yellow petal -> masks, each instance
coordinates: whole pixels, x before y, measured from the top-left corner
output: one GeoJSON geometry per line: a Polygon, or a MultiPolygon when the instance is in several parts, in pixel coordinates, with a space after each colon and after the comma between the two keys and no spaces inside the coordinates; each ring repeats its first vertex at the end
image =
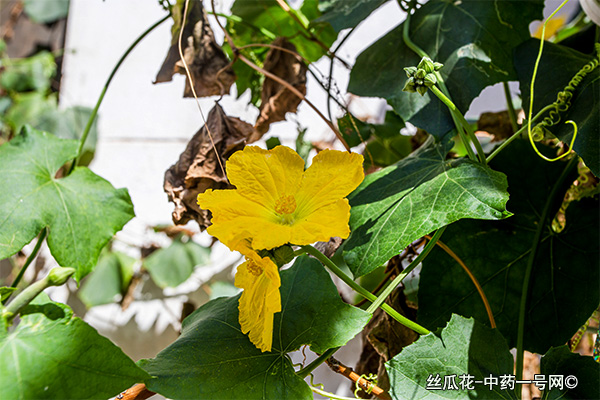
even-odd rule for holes
{"type": "Polygon", "coordinates": [[[350,213],[350,207],[347,199],[340,199],[333,203],[325,206],[318,209],[295,224],[292,236],[290,243],[298,245],[304,245],[313,243],[317,241],[327,241],[331,237],[338,236],[344,239],[348,237],[350,232],[348,224],[350,213]]]}
{"type": "Polygon", "coordinates": [[[238,250],[243,251],[236,247],[238,243],[245,238],[251,237],[252,232],[245,227],[252,228],[256,220],[260,223],[267,221],[272,212],[267,209],[262,205],[240,195],[237,190],[220,190],[214,191],[210,189],[205,192],[198,195],[198,203],[201,208],[208,209],[212,212],[212,225],[207,229],[210,234],[216,237],[223,243],[233,250],[238,250]]]}
{"type": "Polygon", "coordinates": [[[280,284],[280,279],[277,267],[268,257],[262,258],[253,252],[243,264],[239,266],[235,279],[235,286],[244,289],[239,301],[239,321],[243,333],[248,335],[251,342],[262,351],[270,351],[272,346],[274,313],[281,311],[281,302],[279,290],[280,284]]]}
{"type": "Polygon", "coordinates": [[[274,209],[276,201],[284,195],[292,195],[298,190],[304,169],[304,162],[298,154],[286,146],[278,146],[269,151],[253,146],[247,146],[241,151],[234,153],[227,162],[226,168],[229,181],[235,186],[241,195],[262,204],[270,209],[274,209]]]}
{"type": "Polygon", "coordinates": [[[336,202],[350,193],[364,180],[363,166],[363,158],[360,154],[329,150],[324,150],[314,157],[311,165],[306,171],[296,198],[298,206],[296,213],[301,217],[307,216],[321,207],[336,202]]]}

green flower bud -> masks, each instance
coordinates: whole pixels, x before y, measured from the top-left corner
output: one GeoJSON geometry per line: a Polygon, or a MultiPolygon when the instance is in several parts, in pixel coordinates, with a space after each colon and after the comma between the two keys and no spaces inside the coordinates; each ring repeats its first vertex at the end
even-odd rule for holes
{"type": "Polygon", "coordinates": [[[426,73],[431,73],[435,71],[435,66],[433,62],[430,58],[424,56],[416,68],[420,69],[424,69],[426,73]]]}
{"type": "Polygon", "coordinates": [[[429,89],[425,86],[418,86],[417,85],[416,90],[419,94],[423,96],[427,91],[429,89]]]}
{"type": "Polygon", "coordinates": [[[424,82],[425,86],[429,88],[437,83],[437,80],[434,74],[427,74],[424,79],[424,82]]]}
{"type": "Polygon", "coordinates": [[[70,268],[56,267],[58,268],[53,268],[50,272],[47,277],[48,283],[51,286],[59,286],[64,284],[76,271],[74,268],[70,268]]]}
{"type": "Polygon", "coordinates": [[[422,79],[427,75],[427,72],[423,69],[418,69],[415,74],[415,78],[422,79]]]}
{"type": "Polygon", "coordinates": [[[408,79],[403,89],[403,91],[414,93],[416,91],[415,87],[414,78],[412,78],[412,77],[408,79]]]}
{"type": "Polygon", "coordinates": [[[443,64],[438,62],[434,62],[433,65],[434,65],[434,69],[435,71],[439,71],[444,66],[443,64]]]}
{"type": "Polygon", "coordinates": [[[404,69],[406,72],[408,77],[411,78],[417,72],[417,68],[413,66],[411,67],[405,67],[404,69]]]}

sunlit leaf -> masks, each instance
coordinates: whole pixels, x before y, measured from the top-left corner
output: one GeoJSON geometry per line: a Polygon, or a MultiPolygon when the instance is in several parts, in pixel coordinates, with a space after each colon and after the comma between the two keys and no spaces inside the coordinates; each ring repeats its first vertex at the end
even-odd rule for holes
{"type": "Polygon", "coordinates": [[[386,366],[390,380],[390,393],[393,399],[472,399],[477,398],[486,399],[518,399],[514,391],[500,386],[500,377],[504,375],[513,375],[513,359],[505,340],[497,330],[493,330],[473,320],[454,315],[446,327],[437,335],[432,333],[421,337],[388,362],[386,366]],[[469,390],[462,387],[463,375],[473,376],[473,389],[469,390]],[[498,379],[495,385],[483,385],[484,379],[492,376],[498,379]],[[440,378],[439,389],[426,389],[433,386],[435,376],[440,378]],[[451,388],[444,385],[450,385],[452,380],[456,385],[451,388]]]}
{"type": "Polygon", "coordinates": [[[60,139],[50,134],[25,127],[21,134],[0,147],[0,174],[3,178],[4,187],[0,192],[0,259],[13,255],[33,239],[45,226],[49,229],[47,241],[52,254],[60,265],[76,268],[75,278],[79,280],[93,269],[101,250],[111,237],[130,219],[134,216],[131,201],[125,189],[116,189],[109,183],[84,167],[78,167],[67,177],[56,180],[55,175],[60,167],[76,155],[78,141],[60,139]]]}
{"type": "Polygon", "coordinates": [[[398,254],[413,241],[441,227],[463,218],[490,219],[503,219],[511,214],[504,209],[508,196],[505,176],[479,164],[464,160],[447,163],[444,159],[452,144],[426,145],[398,163],[367,176],[361,185],[350,196],[351,212],[350,225],[352,234],[344,246],[344,258],[354,275],[361,276],[374,270],[393,256],[398,254]]]}
{"type": "Polygon", "coordinates": [[[69,307],[63,304],[51,302],[43,293],[31,304],[23,309],[20,323],[15,330],[0,338],[0,384],[2,388],[2,397],[8,399],[96,399],[112,397],[136,383],[147,379],[148,375],[108,339],[99,335],[96,330],[79,318],[75,317],[69,307]]]}
{"type": "Polygon", "coordinates": [[[273,347],[271,352],[261,352],[241,333],[238,321],[238,297],[214,299],[197,310],[184,321],[182,335],[155,358],[141,361],[140,365],[154,377],[145,383],[149,389],[172,399],[202,398],[207,399],[239,398],[250,399],[312,399],[311,391],[306,383],[296,375],[287,353],[296,350],[303,344],[309,344],[314,351],[322,352],[329,348],[343,345],[360,331],[370,318],[370,314],[342,302],[328,274],[317,260],[305,256],[298,259],[292,267],[281,272],[282,312],[275,314],[273,347]]]}

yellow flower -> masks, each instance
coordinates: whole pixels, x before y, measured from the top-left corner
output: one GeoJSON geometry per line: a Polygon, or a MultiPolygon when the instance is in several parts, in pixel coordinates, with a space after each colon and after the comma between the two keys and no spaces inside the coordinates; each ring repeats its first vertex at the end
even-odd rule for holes
{"type": "Polygon", "coordinates": [[[281,311],[281,301],[279,289],[281,283],[278,268],[269,257],[261,258],[256,252],[252,251],[247,253],[245,262],[239,266],[235,278],[235,286],[244,290],[239,301],[239,321],[243,333],[248,335],[251,342],[262,351],[270,351],[272,346],[274,313],[281,311]]]}
{"type": "Polygon", "coordinates": [[[202,209],[209,209],[212,213],[212,224],[208,229],[209,233],[235,251],[240,237],[249,238],[252,249],[271,249],[285,244],[306,245],[318,241],[326,241],[333,236],[347,238],[349,234],[348,222],[350,213],[350,207],[346,196],[360,184],[364,177],[362,166],[363,158],[360,154],[326,150],[315,156],[310,167],[304,172],[304,161],[295,151],[283,146],[278,146],[269,151],[254,147],[246,147],[232,155],[226,165],[228,179],[237,188],[233,190],[208,190],[198,196],[198,203],[202,209]]]}

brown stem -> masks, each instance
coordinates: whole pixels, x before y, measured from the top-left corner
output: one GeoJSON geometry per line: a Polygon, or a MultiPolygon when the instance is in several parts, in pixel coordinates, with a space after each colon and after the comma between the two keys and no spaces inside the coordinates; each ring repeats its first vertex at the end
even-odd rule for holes
{"type": "MultiPolygon", "coordinates": [[[[235,57],[236,57],[250,67],[269,78],[279,83],[309,105],[325,122],[332,130],[348,152],[350,152],[350,148],[336,126],[329,120],[299,91],[286,81],[256,65],[239,52],[239,48],[236,47],[232,38],[217,17],[215,18],[219,26],[224,33],[226,41],[227,41],[235,57]]],[[[214,0],[211,0],[212,10],[215,14],[215,7],[214,0]]]]}
{"type": "MultiPolygon", "coordinates": [[[[481,286],[478,281],[473,274],[466,265],[449,247],[439,240],[435,243],[440,247],[458,263],[465,271],[475,286],[484,304],[490,323],[491,328],[496,328],[496,324],[490,305],[486,296],[481,286]]],[[[427,235],[426,237],[430,239],[427,235]]]]}
{"type": "Polygon", "coordinates": [[[116,399],[121,400],[144,400],[149,398],[156,394],[152,391],[148,390],[144,384],[137,384],[135,385],[116,396],[116,399]]]}
{"type": "Polygon", "coordinates": [[[283,86],[309,105],[330,128],[332,130],[348,152],[350,152],[350,148],[345,140],[342,135],[334,124],[323,115],[314,104],[307,99],[304,94],[303,94],[285,80],[258,66],[241,54],[237,54],[239,59],[250,67],[261,73],[267,77],[275,81],[283,86]]]}
{"type": "Polygon", "coordinates": [[[356,383],[357,383],[360,388],[367,393],[375,395],[378,398],[384,400],[391,400],[391,396],[385,391],[379,387],[375,384],[363,378],[355,372],[354,372],[352,368],[346,366],[332,356],[325,361],[331,370],[344,376],[356,383]]]}

